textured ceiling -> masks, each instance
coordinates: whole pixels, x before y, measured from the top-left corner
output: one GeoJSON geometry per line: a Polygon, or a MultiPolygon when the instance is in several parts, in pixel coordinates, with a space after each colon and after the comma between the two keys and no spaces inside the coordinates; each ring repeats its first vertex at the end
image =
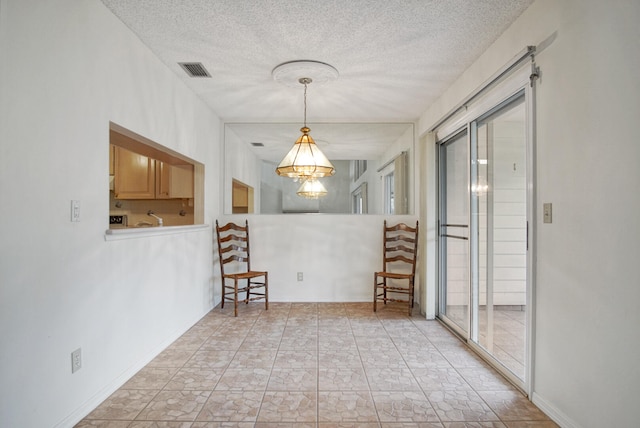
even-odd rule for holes
{"type": "MultiPolygon", "coordinates": [[[[247,127],[266,122],[287,122],[288,136],[282,156],[298,135],[303,109],[303,90],[286,86],[274,81],[271,75],[272,69],[283,62],[305,59],[326,62],[339,70],[338,79],[321,86],[308,86],[308,121],[329,123],[370,122],[386,123],[415,121],[474,60],[531,4],[531,0],[256,0],[101,0],[121,20],[181,79],[191,88],[226,122],[245,122],[247,127]],[[201,62],[211,74],[211,78],[189,78],[177,62],[201,62]]],[[[255,140],[255,134],[236,125],[235,133],[248,143],[255,140]]],[[[311,125],[313,138],[324,140],[311,125]]],[[[392,142],[378,141],[376,148],[392,142]]],[[[385,138],[392,138],[392,133],[384,133],[385,138]]],[[[329,141],[334,147],[341,143],[329,141]]]]}

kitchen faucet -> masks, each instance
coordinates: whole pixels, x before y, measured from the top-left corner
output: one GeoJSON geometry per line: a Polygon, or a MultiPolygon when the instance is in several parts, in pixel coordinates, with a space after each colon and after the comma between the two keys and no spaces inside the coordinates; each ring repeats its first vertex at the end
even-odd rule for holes
{"type": "Polygon", "coordinates": [[[158,220],[158,225],[159,227],[163,226],[163,219],[160,217],[154,214],[152,210],[149,210],[147,213],[147,215],[153,217],[158,220]]]}

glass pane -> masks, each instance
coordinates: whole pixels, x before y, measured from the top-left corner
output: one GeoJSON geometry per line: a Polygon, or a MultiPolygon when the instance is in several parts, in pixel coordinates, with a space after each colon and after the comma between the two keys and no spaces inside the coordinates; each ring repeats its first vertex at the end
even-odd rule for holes
{"type": "Polygon", "coordinates": [[[441,209],[441,224],[443,269],[441,283],[443,300],[440,311],[451,321],[464,331],[468,332],[469,316],[469,254],[468,237],[469,203],[468,188],[469,184],[468,165],[468,146],[466,132],[446,144],[441,153],[442,192],[441,209]]]}
{"type": "Polygon", "coordinates": [[[524,380],[526,285],[526,132],[524,95],[512,103],[477,124],[477,158],[473,160],[477,176],[473,177],[471,189],[477,211],[474,215],[477,221],[478,269],[477,277],[478,297],[477,315],[478,319],[477,337],[471,337],[475,341],[521,379],[524,380]]]}
{"type": "Polygon", "coordinates": [[[385,214],[395,214],[394,191],[395,186],[394,181],[394,171],[385,176],[385,214]]]}

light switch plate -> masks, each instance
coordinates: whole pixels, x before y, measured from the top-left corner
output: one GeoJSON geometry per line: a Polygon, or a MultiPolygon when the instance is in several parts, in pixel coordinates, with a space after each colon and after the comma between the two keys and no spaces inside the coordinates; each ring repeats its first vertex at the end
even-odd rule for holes
{"type": "Polygon", "coordinates": [[[79,222],[80,220],[80,201],[76,200],[71,200],[71,221],[74,222],[79,222]]]}
{"type": "Polygon", "coordinates": [[[550,203],[544,203],[543,206],[543,223],[552,223],[552,204],[550,203]]]}

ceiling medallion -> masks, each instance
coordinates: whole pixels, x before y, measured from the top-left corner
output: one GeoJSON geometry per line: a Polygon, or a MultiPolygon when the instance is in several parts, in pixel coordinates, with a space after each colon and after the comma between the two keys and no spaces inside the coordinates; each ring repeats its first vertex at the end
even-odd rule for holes
{"type": "Polygon", "coordinates": [[[272,71],[272,75],[274,80],[286,86],[300,88],[300,79],[307,78],[313,81],[315,87],[334,80],[338,78],[339,74],[336,68],[323,62],[310,60],[296,60],[283,63],[275,67],[272,71]]]}

